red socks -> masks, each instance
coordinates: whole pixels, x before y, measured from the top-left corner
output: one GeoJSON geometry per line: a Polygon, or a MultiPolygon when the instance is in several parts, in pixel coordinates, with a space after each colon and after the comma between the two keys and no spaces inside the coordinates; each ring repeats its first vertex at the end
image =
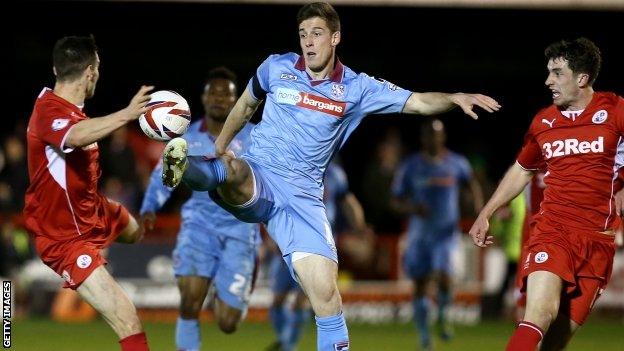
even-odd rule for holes
{"type": "Polygon", "coordinates": [[[542,339],[544,334],[540,327],[532,323],[524,321],[520,321],[518,326],[514,333],[511,337],[505,351],[535,351],[538,344],[542,339]]]}
{"type": "Polygon", "coordinates": [[[146,333],[142,332],[127,337],[123,339],[119,340],[120,345],[122,351],[150,351],[147,344],[146,333]]]}

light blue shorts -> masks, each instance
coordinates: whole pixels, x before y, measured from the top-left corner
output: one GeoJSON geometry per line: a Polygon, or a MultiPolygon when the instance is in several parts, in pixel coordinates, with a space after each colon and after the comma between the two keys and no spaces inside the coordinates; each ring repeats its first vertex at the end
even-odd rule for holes
{"type": "Polygon", "coordinates": [[[198,276],[211,279],[215,285],[217,296],[228,305],[239,310],[246,309],[253,284],[257,261],[257,253],[255,243],[238,239],[220,234],[206,232],[206,229],[197,225],[183,223],[173,252],[174,270],[176,276],[198,276]]]}
{"type": "Polygon", "coordinates": [[[254,197],[246,204],[237,206],[229,204],[223,200],[217,191],[211,191],[210,196],[214,201],[241,221],[255,223],[265,223],[269,234],[277,244],[293,276],[291,253],[298,252],[317,254],[338,262],[337,253],[331,229],[322,199],[306,193],[291,185],[280,176],[275,174],[251,161],[246,160],[250,166],[254,177],[254,197]]]}
{"type": "Polygon", "coordinates": [[[458,235],[452,234],[438,239],[434,236],[426,238],[417,238],[409,241],[408,245],[403,257],[404,270],[410,278],[415,279],[425,278],[431,274],[438,272],[452,274],[452,253],[458,246],[458,235]]]}

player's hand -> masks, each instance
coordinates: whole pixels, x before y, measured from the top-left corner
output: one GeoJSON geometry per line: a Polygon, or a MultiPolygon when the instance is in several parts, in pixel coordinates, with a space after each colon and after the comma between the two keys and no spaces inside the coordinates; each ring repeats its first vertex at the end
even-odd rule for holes
{"type": "Polygon", "coordinates": [[[154,89],[154,86],[147,86],[143,85],[131,100],[129,104],[126,108],[126,111],[131,120],[138,119],[140,115],[146,112],[146,105],[150,100],[151,96],[149,92],[154,89]]]}
{"type": "Polygon", "coordinates": [[[480,94],[473,94],[457,93],[450,96],[451,101],[460,107],[466,114],[470,116],[474,119],[478,119],[478,115],[472,110],[475,105],[480,107],[486,111],[491,113],[499,110],[501,106],[497,101],[490,97],[480,94]]]}
{"type": "Polygon", "coordinates": [[[156,214],[153,212],[147,212],[141,216],[141,226],[146,229],[151,231],[152,230],[153,230],[156,218],[156,214]]]}
{"type": "Polygon", "coordinates": [[[624,209],[624,189],[622,189],[615,194],[615,200],[616,214],[621,217],[624,217],[624,213],[622,212],[624,209]]]}
{"type": "Polygon", "coordinates": [[[217,142],[215,144],[215,156],[216,158],[220,158],[224,156],[231,159],[235,159],[236,157],[235,153],[227,148],[227,145],[222,145],[217,138],[217,142]]]}
{"type": "Polygon", "coordinates": [[[482,216],[478,216],[471,228],[469,233],[472,238],[475,245],[481,247],[487,247],[493,243],[493,236],[488,235],[489,223],[488,219],[482,216]]]}

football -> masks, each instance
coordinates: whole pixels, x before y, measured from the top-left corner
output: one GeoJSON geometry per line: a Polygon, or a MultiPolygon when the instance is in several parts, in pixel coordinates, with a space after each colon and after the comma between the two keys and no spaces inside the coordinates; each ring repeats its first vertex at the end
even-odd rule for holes
{"type": "Polygon", "coordinates": [[[180,136],[186,132],[190,123],[191,117],[190,109],[186,100],[180,95],[175,92],[167,90],[160,90],[151,94],[151,98],[147,105],[147,111],[139,117],[139,123],[142,130],[147,136],[153,139],[161,141],[167,141],[180,136]]]}

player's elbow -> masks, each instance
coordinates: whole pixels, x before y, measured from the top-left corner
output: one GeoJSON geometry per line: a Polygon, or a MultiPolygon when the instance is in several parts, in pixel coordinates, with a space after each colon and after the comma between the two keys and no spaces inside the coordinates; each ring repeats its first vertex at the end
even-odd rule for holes
{"type": "Polygon", "coordinates": [[[410,96],[406,102],[404,107],[401,113],[410,114],[423,115],[425,116],[432,115],[434,111],[422,100],[421,94],[413,92],[410,96]]]}
{"type": "Polygon", "coordinates": [[[68,133],[65,140],[64,146],[67,148],[74,148],[83,147],[89,144],[87,137],[87,135],[85,135],[78,130],[74,130],[77,128],[72,128],[68,133]]]}

